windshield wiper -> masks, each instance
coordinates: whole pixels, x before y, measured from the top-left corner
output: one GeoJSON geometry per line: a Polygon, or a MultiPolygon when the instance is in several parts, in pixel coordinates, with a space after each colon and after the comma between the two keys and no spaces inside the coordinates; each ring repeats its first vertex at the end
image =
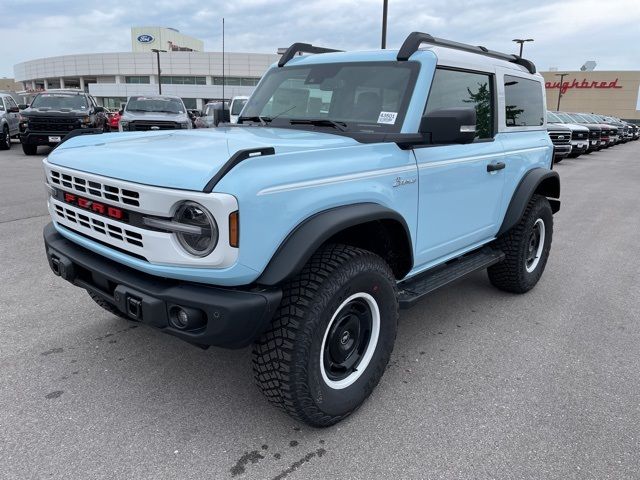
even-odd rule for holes
{"type": "Polygon", "coordinates": [[[289,119],[290,124],[305,124],[317,126],[329,126],[343,132],[347,130],[347,124],[344,122],[327,119],[289,119]]]}
{"type": "Polygon", "coordinates": [[[243,116],[238,119],[243,122],[245,121],[260,122],[261,126],[266,126],[267,124],[273,120],[269,117],[257,116],[243,116]]]}

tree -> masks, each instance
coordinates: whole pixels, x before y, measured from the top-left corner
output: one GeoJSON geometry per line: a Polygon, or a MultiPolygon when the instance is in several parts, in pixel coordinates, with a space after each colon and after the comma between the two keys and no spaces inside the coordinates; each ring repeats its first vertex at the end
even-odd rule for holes
{"type": "Polygon", "coordinates": [[[492,129],[491,120],[492,116],[491,99],[491,93],[487,83],[482,83],[478,82],[478,91],[474,93],[468,86],[467,89],[469,98],[462,101],[465,103],[470,103],[474,104],[476,111],[476,137],[481,138],[490,138],[492,129]]]}

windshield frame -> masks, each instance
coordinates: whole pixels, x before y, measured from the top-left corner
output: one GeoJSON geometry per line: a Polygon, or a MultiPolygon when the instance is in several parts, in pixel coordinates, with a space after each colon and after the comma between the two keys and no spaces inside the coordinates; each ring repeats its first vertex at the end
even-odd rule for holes
{"type": "MultiPolygon", "coordinates": [[[[359,66],[366,67],[387,65],[396,68],[401,68],[409,70],[407,88],[404,89],[394,124],[389,124],[351,121],[329,116],[307,117],[288,117],[282,116],[286,112],[278,112],[272,118],[264,117],[269,122],[262,126],[277,128],[312,130],[319,130],[325,131],[330,129],[331,133],[354,137],[365,135],[384,135],[401,133],[410,103],[413,97],[421,67],[420,62],[414,61],[401,62],[389,60],[381,61],[348,61],[325,63],[314,63],[271,68],[263,77],[243,109],[237,123],[251,122],[259,125],[252,120],[255,116],[247,113],[247,109],[252,101],[258,101],[259,96],[257,94],[266,84],[268,77],[284,70],[313,69],[311,68],[328,65],[333,67],[340,66],[359,66]],[[327,122],[323,125],[305,123],[290,123],[291,120],[327,122]],[[331,122],[347,125],[343,131],[330,126],[331,122]],[[357,129],[352,128],[358,125],[363,125],[357,129]]],[[[283,82],[273,89],[265,103],[260,107],[260,111],[264,110],[266,104],[283,82]]]]}
{"type": "Polygon", "coordinates": [[[178,97],[159,95],[134,95],[129,97],[125,107],[124,112],[133,115],[141,113],[154,113],[172,115],[183,115],[187,113],[186,108],[182,100],[178,97]],[[171,112],[163,110],[146,110],[130,109],[130,105],[132,101],[140,101],[140,99],[145,99],[141,102],[149,101],[147,102],[166,101],[169,103],[176,103],[180,105],[181,111],[175,112],[171,112]],[[167,99],[169,100],[162,100],[167,99]]]}

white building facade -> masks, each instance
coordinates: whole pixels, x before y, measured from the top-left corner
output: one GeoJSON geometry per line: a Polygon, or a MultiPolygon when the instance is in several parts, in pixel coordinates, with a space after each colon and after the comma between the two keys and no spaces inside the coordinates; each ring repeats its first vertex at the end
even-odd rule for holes
{"type": "Polygon", "coordinates": [[[100,104],[110,108],[118,108],[130,95],[147,95],[161,93],[182,97],[188,109],[202,109],[205,102],[231,98],[237,95],[250,95],[261,77],[272,63],[278,61],[279,55],[250,53],[224,53],[224,94],[223,89],[223,57],[221,52],[169,51],[159,53],[161,75],[158,79],[157,53],[151,52],[135,52],[70,55],[37,59],[14,65],[15,81],[23,84],[25,92],[34,92],[55,88],[79,88],[92,94],[100,104]]]}

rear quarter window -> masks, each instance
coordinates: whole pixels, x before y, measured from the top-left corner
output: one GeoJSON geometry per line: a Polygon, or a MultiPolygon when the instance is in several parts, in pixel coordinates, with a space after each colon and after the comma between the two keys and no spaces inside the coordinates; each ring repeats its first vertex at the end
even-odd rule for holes
{"type": "Polygon", "coordinates": [[[505,118],[507,127],[540,126],[544,124],[545,105],[544,104],[542,90],[542,84],[538,81],[515,76],[505,75],[504,78],[505,102],[505,118]]]}

